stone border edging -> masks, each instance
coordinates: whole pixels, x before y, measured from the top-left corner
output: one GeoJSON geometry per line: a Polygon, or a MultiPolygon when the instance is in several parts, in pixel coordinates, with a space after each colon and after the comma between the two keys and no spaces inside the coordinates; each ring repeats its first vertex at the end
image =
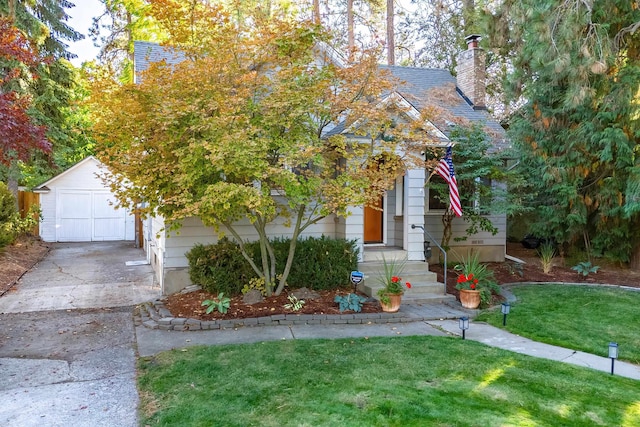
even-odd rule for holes
{"type": "Polygon", "coordinates": [[[136,308],[136,324],[152,329],[183,331],[204,330],[213,330],[252,326],[272,326],[313,324],[334,325],[344,324],[401,323],[424,321],[425,318],[414,314],[401,312],[391,313],[360,313],[338,314],[282,314],[252,318],[226,320],[222,319],[207,321],[190,318],[175,318],[160,299],[140,305],[136,308]]]}

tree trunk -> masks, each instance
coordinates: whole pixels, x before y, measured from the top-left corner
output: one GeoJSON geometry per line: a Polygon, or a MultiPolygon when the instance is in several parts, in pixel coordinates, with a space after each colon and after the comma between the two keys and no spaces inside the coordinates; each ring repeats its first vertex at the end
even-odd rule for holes
{"type": "MultiPolygon", "coordinates": [[[[443,233],[442,237],[441,246],[445,251],[449,251],[449,244],[452,234],[452,221],[454,217],[454,212],[449,208],[442,217],[443,229],[443,233]]],[[[443,264],[444,260],[442,252],[440,252],[440,263],[443,264]]]]}
{"type": "Polygon", "coordinates": [[[320,8],[319,0],[313,0],[313,22],[318,25],[321,25],[321,21],[320,8]]]}
{"type": "Polygon", "coordinates": [[[355,46],[354,23],[353,4],[353,0],[347,0],[347,20],[348,42],[348,55],[349,61],[353,61],[353,53],[355,46]]]}
{"type": "Polygon", "coordinates": [[[297,214],[296,223],[294,227],[290,244],[289,251],[285,267],[283,271],[281,279],[279,284],[274,294],[279,296],[284,289],[292,265],[298,238],[300,234],[301,230],[301,225],[304,214],[306,209],[306,205],[302,205],[298,210],[297,214]]]}
{"type": "Polygon", "coordinates": [[[16,0],[9,0],[9,19],[13,22],[11,23],[15,23],[15,17],[16,0]]]}
{"type": "Polygon", "coordinates": [[[632,251],[629,264],[630,269],[636,271],[640,271],[640,242],[635,244],[632,250],[632,251]]]}
{"type": "Polygon", "coordinates": [[[387,53],[388,65],[395,65],[395,48],[394,25],[394,0],[387,0],[387,14],[386,18],[387,40],[387,53]]]}
{"type": "Polygon", "coordinates": [[[128,52],[128,57],[133,65],[135,61],[134,44],[132,26],[132,17],[131,13],[127,10],[126,13],[127,22],[126,31],[128,41],[127,45],[129,49],[128,52]]]}

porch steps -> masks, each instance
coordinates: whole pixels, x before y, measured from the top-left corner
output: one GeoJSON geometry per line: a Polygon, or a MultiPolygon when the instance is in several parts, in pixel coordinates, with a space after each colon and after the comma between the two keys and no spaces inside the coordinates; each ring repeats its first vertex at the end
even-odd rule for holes
{"type": "MultiPolygon", "coordinates": [[[[420,261],[406,261],[401,274],[402,282],[411,282],[411,288],[406,290],[403,297],[403,301],[415,303],[428,303],[451,302],[455,301],[455,297],[445,293],[444,284],[437,282],[437,276],[435,273],[428,271],[428,263],[420,261]]],[[[376,250],[372,251],[368,249],[364,251],[364,262],[359,263],[359,269],[364,275],[364,281],[359,285],[359,289],[369,296],[378,299],[377,292],[383,287],[380,281],[384,274],[384,265],[382,259],[382,255],[388,262],[394,259],[399,261],[406,258],[406,252],[398,249],[388,250],[376,250]]]]}
{"type": "MultiPolygon", "coordinates": [[[[381,267],[382,265],[383,256],[387,261],[396,260],[406,260],[407,256],[407,252],[399,248],[373,247],[375,248],[366,248],[363,254],[363,263],[374,262],[380,262],[381,267]]],[[[426,265],[424,262],[421,264],[426,265]]]]}

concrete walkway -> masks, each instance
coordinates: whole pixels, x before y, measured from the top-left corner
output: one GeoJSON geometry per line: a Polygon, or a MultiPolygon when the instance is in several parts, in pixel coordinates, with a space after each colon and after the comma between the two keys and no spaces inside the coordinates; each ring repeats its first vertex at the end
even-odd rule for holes
{"type": "MultiPolygon", "coordinates": [[[[489,346],[496,347],[522,354],[571,364],[594,369],[605,372],[611,372],[611,359],[569,349],[537,342],[508,332],[502,329],[480,322],[471,322],[470,327],[465,333],[466,339],[480,342],[489,346]]],[[[640,366],[615,360],[614,374],[620,376],[640,380],[640,366]]],[[[429,324],[451,334],[460,335],[461,331],[457,321],[443,320],[445,321],[429,321],[429,324]]]]}

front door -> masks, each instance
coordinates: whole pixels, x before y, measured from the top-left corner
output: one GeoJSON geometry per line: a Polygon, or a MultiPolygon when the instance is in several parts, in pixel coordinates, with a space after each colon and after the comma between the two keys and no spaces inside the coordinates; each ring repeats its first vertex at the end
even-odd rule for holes
{"type": "Polygon", "coordinates": [[[381,196],[379,200],[376,208],[365,206],[364,211],[364,243],[383,243],[383,200],[381,196]]]}

